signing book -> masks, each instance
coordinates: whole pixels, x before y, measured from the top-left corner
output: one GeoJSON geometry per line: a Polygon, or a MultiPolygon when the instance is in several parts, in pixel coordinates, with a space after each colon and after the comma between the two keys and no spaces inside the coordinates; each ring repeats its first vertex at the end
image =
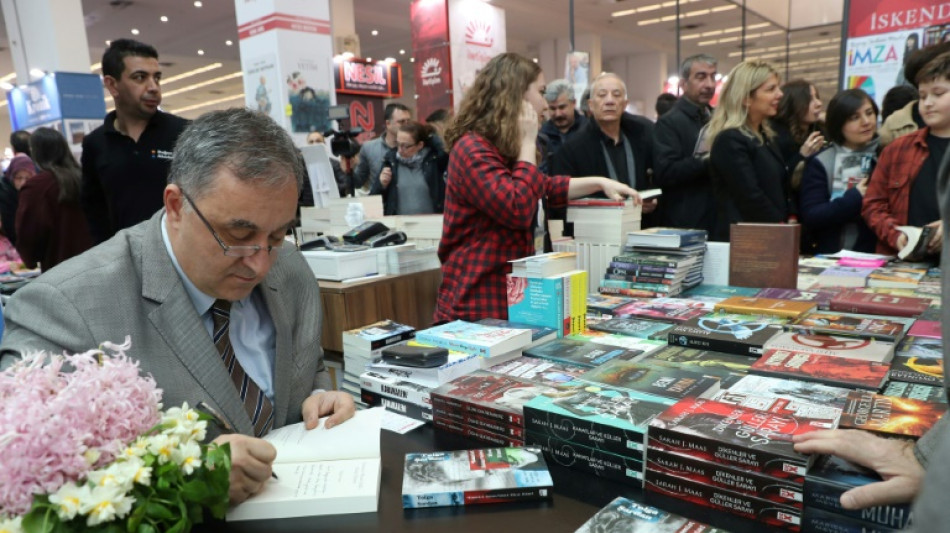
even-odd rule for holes
{"type": "Polygon", "coordinates": [[[262,491],[229,510],[227,521],[256,520],[308,516],[373,512],[377,510],[381,469],[379,430],[384,408],[375,408],[357,412],[353,418],[330,429],[323,427],[327,418],[322,418],[316,428],[308,430],[300,423],[279,428],[263,437],[277,449],[277,456],[272,467],[276,478],[269,480],[262,491]]]}

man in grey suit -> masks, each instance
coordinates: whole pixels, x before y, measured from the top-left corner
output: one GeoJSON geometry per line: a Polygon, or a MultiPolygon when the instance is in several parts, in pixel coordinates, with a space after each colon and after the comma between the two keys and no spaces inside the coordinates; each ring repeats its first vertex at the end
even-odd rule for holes
{"type": "Polygon", "coordinates": [[[237,503],[260,490],[269,478],[275,449],[259,437],[271,428],[302,421],[312,428],[320,416],[331,415],[328,427],[352,417],[355,409],[349,395],[331,391],[320,344],[321,306],[317,283],[301,254],[292,246],[282,246],[288,228],[292,225],[304,171],[290,136],[267,116],[242,109],[210,112],[193,122],[178,139],[162,210],[146,221],[123,231],[101,245],[48,271],[10,299],[7,305],[7,327],[0,352],[20,354],[35,350],[79,352],[131,335],[130,354],[164,391],[163,403],[168,406],[204,401],[228,420],[238,433],[218,436],[216,442],[230,441],[232,454],[231,501],[237,503]]]}

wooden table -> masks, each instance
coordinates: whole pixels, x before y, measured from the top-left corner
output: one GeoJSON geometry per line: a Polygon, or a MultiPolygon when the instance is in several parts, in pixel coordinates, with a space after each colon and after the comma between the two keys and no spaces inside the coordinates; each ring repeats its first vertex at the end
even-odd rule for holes
{"type": "Polygon", "coordinates": [[[439,286],[441,282],[441,268],[414,273],[376,277],[351,282],[319,281],[323,310],[322,343],[324,349],[342,353],[342,332],[385,319],[389,319],[420,329],[431,325],[439,286]]]}

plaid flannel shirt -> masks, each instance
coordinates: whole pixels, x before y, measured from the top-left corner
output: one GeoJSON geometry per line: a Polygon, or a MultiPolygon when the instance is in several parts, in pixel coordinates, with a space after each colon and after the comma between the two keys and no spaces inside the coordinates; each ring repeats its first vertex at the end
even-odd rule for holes
{"type": "Polygon", "coordinates": [[[471,131],[459,139],[452,149],[448,166],[443,229],[438,255],[442,263],[442,278],[434,320],[440,322],[459,319],[473,321],[488,317],[507,319],[507,295],[506,274],[510,272],[508,261],[535,254],[533,229],[540,199],[547,197],[550,207],[564,207],[568,199],[569,176],[546,176],[535,165],[517,161],[511,169],[498,151],[487,139],[471,131]]]}

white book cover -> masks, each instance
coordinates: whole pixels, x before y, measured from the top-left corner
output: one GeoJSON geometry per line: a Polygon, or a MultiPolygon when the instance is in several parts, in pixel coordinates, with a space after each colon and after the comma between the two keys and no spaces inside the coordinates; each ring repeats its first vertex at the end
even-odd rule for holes
{"type": "Polygon", "coordinates": [[[370,512],[377,512],[381,470],[380,443],[379,436],[384,408],[374,408],[357,412],[353,418],[330,429],[324,429],[325,419],[321,419],[317,428],[306,430],[303,423],[278,428],[264,437],[278,450],[272,469],[277,478],[270,480],[261,492],[229,510],[226,520],[237,521],[370,512]]]}

